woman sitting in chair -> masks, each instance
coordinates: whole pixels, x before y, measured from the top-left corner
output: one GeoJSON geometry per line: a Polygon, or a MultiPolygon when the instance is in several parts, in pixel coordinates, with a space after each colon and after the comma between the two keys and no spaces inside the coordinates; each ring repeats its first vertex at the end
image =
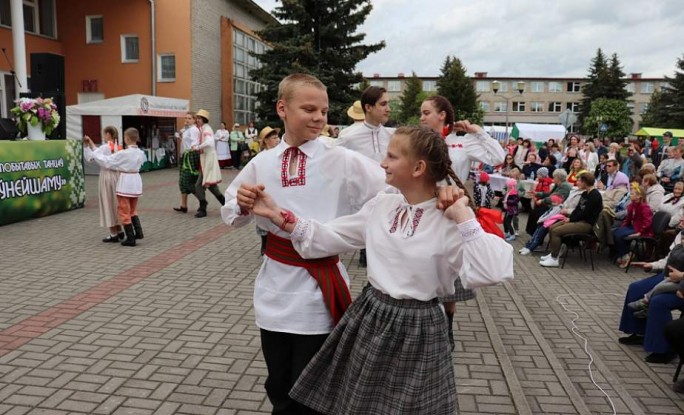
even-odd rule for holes
{"type": "Polygon", "coordinates": [[[637,183],[631,183],[630,199],[630,203],[627,209],[627,214],[621,226],[617,228],[613,231],[613,237],[616,253],[618,257],[617,262],[621,268],[625,268],[629,263],[630,258],[629,247],[631,240],[637,237],[653,237],[653,230],[652,226],[653,214],[649,206],[645,201],[644,189],[637,183]]]}

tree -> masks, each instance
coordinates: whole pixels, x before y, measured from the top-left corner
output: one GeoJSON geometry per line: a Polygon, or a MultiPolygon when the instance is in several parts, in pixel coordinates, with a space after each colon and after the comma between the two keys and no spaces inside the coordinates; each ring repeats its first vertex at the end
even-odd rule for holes
{"type": "Polygon", "coordinates": [[[438,95],[442,95],[450,101],[454,108],[456,120],[468,119],[471,123],[482,124],[483,113],[480,109],[478,103],[478,95],[471,80],[466,74],[466,70],[459,58],[447,56],[442,66],[440,76],[436,82],[438,95]]]}
{"type": "Polygon", "coordinates": [[[665,81],[668,86],[663,86],[660,92],[653,93],[646,112],[643,116],[642,126],[669,128],[684,128],[684,56],[677,59],[677,66],[679,70],[676,70],[674,78],[665,77],[665,81]]]}
{"type": "Polygon", "coordinates": [[[262,86],[257,94],[258,105],[256,112],[262,122],[275,123],[280,122],[275,109],[278,84],[287,75],[298,72],[311,74],[319,78],[327,87],[329,102],[329,123],[335,124],[344,119],[345,111],[357,97],[352,85],[362,81],[362,75],[355,71],[356,65],[370,54],[378,51],[384,47],[384,42],[367,45],[362,44],[366,34],[356,32],[372,9],[371,0],[281,0],[281,5],[274,10],[273,14],[282,24],[269,24],[256,34],[271,47],[262,54],[255,54],[261,62],[261,68],[250,71],[252,78],[262,86]]]}
{"type": "Polygon", "coordinates": [[[598,98],[592,103],[591,108],[583,126],[586,128],[588,134],[595,134],[615,138],[622,138],[631,134],[633,125],[631,117],[631,111],[625,100],[602,98],[598,98]],[[605,124],[608,129],[604,132],[599,130],[600,124],[605,124]]]}
{"type": "Polygon", "coordinates": [[[397,112],[397,121],[400,123],[406,123],[410,118],[419,115],[422,100],[419,100],[422,90],[422,82],[413,71],[412,76],[406,80],[404,91],[400,99],[400,106],[397,112]]]}
{"type": "Polygon", "coordinates": [[[580,104],[580,111],[578,119],[582,127],[582,132],[588,134],[592,132],[594,127],[591,123],[585,123],[585,120],[589,115],[594,101],[600,98],[613,99],[626,102],[631,95],[626,89],[627,82],[625,79],[625,74],[622,70],[617,54],[613,54],[609,62],[600,47],[595,56],[591,61],[591,65],[589,69],[588,81],[582,88],[583,97],[580,104]]]}

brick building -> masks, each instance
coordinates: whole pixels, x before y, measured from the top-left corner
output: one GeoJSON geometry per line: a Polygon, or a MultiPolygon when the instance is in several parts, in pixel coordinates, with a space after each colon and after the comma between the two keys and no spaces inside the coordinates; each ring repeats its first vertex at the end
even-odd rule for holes
{"type": "MultiPolygon", "coordinates": [[[[278,22],[251,0],[177,0],[171,1],[137,0],[98,1],[84,0],[23,0],[28,74],[30,79],[30,53],[49,52],[63,55],[65,63],[65,88],[67,105],[137,93],[189,99],[191,109],[204,108],[212,113],[211,125],[217,126],[220,121],[245,123],[253,117],[257,85],[250,80],[248,72],[257,65],[256,59],[248,55],[249,51],[263,52],[264,46],[253,33],[268,24],[278,22]]],[[[6,118],[17,93],[11,70],[11,61],[1,59],[0,64],[0,114],[6,118]]],[[[8,45],[7,56],[12,57],[12,42],[10,0],[0,0],[0,43],[8,45]]]]}

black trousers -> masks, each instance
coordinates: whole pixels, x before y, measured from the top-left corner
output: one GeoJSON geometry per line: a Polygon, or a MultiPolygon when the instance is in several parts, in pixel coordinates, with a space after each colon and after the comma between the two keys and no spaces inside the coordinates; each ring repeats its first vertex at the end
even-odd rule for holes
{"type": "Polygon", "coordinates": [[[236,168],[240,168],[242,151],[236,150],[238,151],[230,151],[231,154],[232,166],[236,168]]]}
{"type": "Polygon", "coordinates": [[[262,349],[268,371],[268,375],[265,385],[267,395],[273,407],[272,414],[285,415],[317,414],[317,412],[298,403],[289,397],[289,392],[306,366],[321,347],[327,338],[329,334],[317,335],[301,335],[271,331],[260,329],[262,349]]]}
{"type": "Polygon", "coordinates": [[[684,319],[680,318],[681,319],[674,320],[666,324],[664,330],[664,334],[666,339],[670,346],[680,357],[684,359],[684,319]]]}

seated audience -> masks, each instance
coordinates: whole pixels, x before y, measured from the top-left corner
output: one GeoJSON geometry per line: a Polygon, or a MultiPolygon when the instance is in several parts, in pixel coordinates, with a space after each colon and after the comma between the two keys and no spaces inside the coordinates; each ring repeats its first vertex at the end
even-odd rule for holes
{"type": "Polygon", "coordinates": [[[627,214],[620,227],[616,228],[613,232],[613,238],[615,246],[615,253],[618,257],[617,261],[618,265],[622,268],[626,267],[629,262],[630,257],[629,250],[630,238],[641,236],[646,237],[652,237],[653,233],[652,224],[653,214],[645,199],[644,191],[636,182],[632,182],[630,192],[630,203],[627,210],[627,214]]]}

